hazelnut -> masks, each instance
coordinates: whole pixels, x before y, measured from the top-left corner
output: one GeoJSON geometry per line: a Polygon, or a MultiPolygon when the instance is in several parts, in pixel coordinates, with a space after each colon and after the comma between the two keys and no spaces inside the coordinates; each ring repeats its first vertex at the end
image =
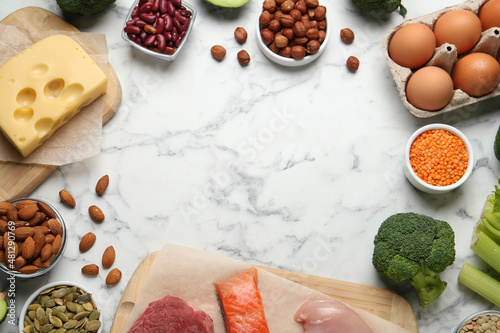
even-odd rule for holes
{"type": "Polygon", "coordinates": [[[286,0],[281,4],[280,8],[283,13],[288,13],[295,7],[295,3],[291,0],[286,0]]]}
{"type": "Polygon", "coordinates": [[[308,29],[306,27],[303,22],[298,21],[294,23],[293,27],[293,31],[296,37],[304,37],[306,34],[308,29]]]}
{"type": "Polygon", "coordinates": [[[318,29],[315,28],[311,28],[307,30],[306,37],[310,40],[314,40],[318,39],[319,35],[319,33],[318,29]]]}
{"type": "Polygon", "coordinates": [[[267,45],[268,45],[273,42],[274,38],[274,34],[271,30],[267,29],[262,29],[261,32],[261,37],[263,42],[267,45]]]}
{"type": "Polygon", "coordinates": [[[314,14],[315,10],[312,8],[308,8],[306,13],[307,17],[308,15],[310,19],[313,20],[315,19],[314,14]]]}
{"type": "Polygon", "coordinates": [[[296,45],[291,48],[291,55],[294,59],[299,60],[303,59],[305,57],[306,53],[306,49],[302,46],[300,46],[296,45]]]}
{"type": "Polygon", "coordinates": [[[325,6],[319,6],[314,9],[314,16],[315,20],[320,21],[325,19],[326,15],[326,10],[327,10],[325,6]]]}
{"type": "Polygon", "coordinates": [[[308,29],[318,29],[318,22],[314,20],[310,21],[309,20],[308,29]]]}
{"type": "Polygon", "coordinates": [[[300,0],[295,3],[295,8],[301,12],[301,14],[305,14],[307,10],[307,6],[304,0],[300,0]]]}
{"type": "Polygon", "coordinates": [[[306,14],[302,16],[301,21],[305,26],[307,30],[308,29],[311,28],[310,23],[311,21],[309,17],[306,14]]]}
{"type": "Polygon", "coordinates": [[[273,15],[267,11],[263,11],[260,16],[259,19],[259,23],[261,28],[267,28],[267,27],[272,19],[273,15]]]}
{"type": "Polygon", "coordinates": [[[282,3],[286,1],[287,0],[275,0],[275,1],[277,5],[277,6],[281,6],[282,3]]]}
{"type": "Polygon", "coordinates": [[[278,47],[276,45],[274,41],[268,46],[271,51],[276,54],[279,54],[279,50],[280,51],[278,47]]]}
{"type": "Polygon", "coordinates": [[[307,37],[297,37],[293,40],[294,44],[294,45],[298,45],[302,46],[306,45],[308,41],[309,41],[307,37]]]}
{"type": "Polygon", "coordinates": [[[295,36],[293,32],[293,29],[291,28],[284,28],[281,32],[288,40],[292,40],[296,37],[295,36]]]}
{"type": "Polygon", "coordinates": [[[264,0],[263,5],[263,9],[268,12],[273,13],[276,11],[277,7],[275,0],[264,0]]]}
{"type": "Polygon", "coordinates": [[[287,46],[289,41],[284,35],[280,34],[275,36],[274,42],[277,47],[281,49],[287,46]]]}
{"type": "Polygon", "coordinates": [[[283,15],[286,15],[280,10],[278,10],[274,13],[273,18],[279,21],[283,15]]]}
{"type": "Polygon", "coordinates": [[[355,38],[354,33],[351,29],[347,28],[345,28],[340,31],[340,37],[343,42],[349,44],[353,42],[354,38],[355,38]]]}
{"type": "Polygon", "coordinates": [[[226,52],[225,48],[219,45],[214,45],[211,49],[211,53],[213,58],[219,61],[223,60],[226,54],[226,52]]]}
{"type": "Polygon", "coordinates": [[[306,50],[308,54],[314,54],[318,52],[320,48],[320,43],[316,40],[310,40],[306,45],[306,50]]]}
{"type": "Polygon", "coordinates": [[[239,51],[237,54],[238,63],[239,62],[241,66],[247,66],[250,61],[250,57],[247,51],[243,50],[239,51]]]}
{"type": "Polygon", "coordinates": [[[318,30],[326,30],[327,26],[327,24],[326,20],[320,20],[322,21],[318,21],[318,30]]]}
{"type": "Polygon", "coordinates": [[[351,56],[347,59],[346,64],[347,66],[350,71],[355,72],[359,67],[359,63],[360,65],[358,58],[354,57],[355,56],[351,56]]]}
{"type": "Polygon", "coordinates": [[[308,8],[316,8],[319,4],[319,0],[305,0],[305,2],[308,8]]]}
{"type": "Polygon", "coordinates": [[[294,26],[295,20],[289,15],[285,15],[287,14],[283,15],[282,15],[280,19],[280,22],[283,27],[290,28],[294,26]]]}
{"type": "Polygon", "coordinates": [[[325,31],[321,30],[322,31],[318,31],[318,42],[319,40],[320,44],[323,43],[324,39],[325,41],[326,35],[325,31]]]}
{"type": "Polygon", "coordinates": [[[292,9],[289,13],[290,17],[291,15],[292,17],[295,21],[300,21],[302,14],[299,10],[294,8],[295,9],[292,9]]]}
{"type": "Polygon", "coordinates": [[[292,57],[291,54],[291,47],[289,46],[287,46],[281,50],[279,54],[281,54],[279,55],[287,58],[291,58],[292,57]]]}
{"type": "Polygon", "coordinates": [[[245,29],[241,27],[237,27],[234,32],[235,37],[238,43],[242,44],[243,43],[247,40],[247,33],[245,29]]]}
{"type": "Polygon", "coordinates": [[[276,33],[281,30],[281,23],[276,19],[274,19],[269,22],[268,29],[275,33],[276,33]]]}

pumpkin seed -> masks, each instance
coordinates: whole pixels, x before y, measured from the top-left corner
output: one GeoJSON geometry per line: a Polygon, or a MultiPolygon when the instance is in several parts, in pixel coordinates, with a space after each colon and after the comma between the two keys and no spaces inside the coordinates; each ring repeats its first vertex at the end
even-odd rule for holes
{"type": "Polygon", "coordinates": [[[30,325],[28,325],[24,327],[23,332],[24,333],[31,333],[32,329],[32,326],[30,325]]]}
{"type": "Polygon", "coordinates": [[[79,312],[77,310],[76,304],[71,301],[66,303],[66,306],[68,310],[74,313],[75,313],[79,312]]]}
{"type": "Polygon", "coordinates": [[[78,322],[77,320],[76,320],[73,319],[69,320],[62,326],[67,329],[71,329],[77,326],[78,322]]]}
{"type": "Polygon", "coordinates": [[[37,319],[36,318],[33,324],[34,328],[35,327],[39,332],[41,328],[40,321],[37,319]]]}
{"type": "Polygon", "coordinates": [[[63,326],[63,323],[61,319],[55,316],[49,316],[49,320],[52,325],[57,328],[59,328],[63,326]]]}
{"type": "Polygon", "coordinates": [[[30,304],[27,309],[29,310],[27,311],[35,311],[40,307],[42,306],[40,304],[32,303],[34,304],[30,304]]]}
{"type": "Polygon", "coordinates": [[[83,311],[79,312],[72,318],[76,320],[80,320],[85,318],[89,316],[90,314],[90,312],[86,311],[83,311]]]}
{"type": "Polygon", "coordinates": [[[39,307],[36,311],[36,313],[35,318],[40,321],[46,314],[45,310],[41,307],[39,307]]]}
{"type": "Polygon", "coordinates": [[[50,299],[46,301],[44,306],[50,308],[54,307],[56,304],[54,300],[52,299],[50,299]]]}
{"type": "Polygon", "coordinates": [[[84,329],[88,331],[97,331],[101,326],[101,322],[97,320],[92,320],[85,324],[84,329]]]}
{"type": "Polygon", "coordinates": [[[90,321],[94,320],[98,320],[100,316],[100,311],[98,310],[94,310],[90,313],[89,318],[90,321]]]}
{"type": "Polygon", "coordinates": [[[67,330],[64,328],[60,328],[56,330],[55,333],[65,333],[67,330]]]}
{"type": "Polygon", "coordinates": [[[85,310],[90,312],[94,310],[94,308],[90,302],[85,302],[87,303],[83,303],[82,305],[85,310]]]}
{"type": "Polygon", "coordinates": [[[56,315],[58,318],[64,322],[67,322],[69,319],[67,315],[63,312],[58,312],[56,315]]]}
{"type": "Polygon", "coordinates": [[[29,311],[27,317],[31,319],[32,320],[34,320],[36,317],[36,311],[29,311]]]}
{"type": "Polygon", "coordinates": [[[52,296],[54,297],[52,298],[62,298],[66,295],[68,294],[69,288],[68,288],[62,287],[64,288],[57,289],[57,290],[53,292],[52,296]]]}
{"type": "Polygon", "coordinates": [[[47,325],[42,326],[40,332],[47,333],[54,327],[50,324],[45,324],[47,325]]]}
{"type": "Polygon", "coordinates": [[[78,323],[76,327],[77,328],[83,328],[86,323],[88,322],[88,318],[84,317],[86,318],[81,319],[78,323]]]}

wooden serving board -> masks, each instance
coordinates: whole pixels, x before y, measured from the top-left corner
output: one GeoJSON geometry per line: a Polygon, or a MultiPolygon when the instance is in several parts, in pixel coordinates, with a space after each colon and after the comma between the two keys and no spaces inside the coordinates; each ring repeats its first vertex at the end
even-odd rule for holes
{"type": "MultiPolygon", "coordinates": [[[[0,201],[7,201],[27,196],[45,180],[51,173],[57,169],[57,166],[16,163],[12,162],[4,162],[0,161],[0,201]]],[[[47,30],[74,31],[79,31],[78,29],[53,13],[45,9],[37,7],[25,7],[14,12],[3,19],[0,23],[6,25],[11,25],[26,29],[47,30]]],[[[120,83],[116,74],[110,64],[109,66],[108,83],[107,93],[104,96],[103,125],[112,118],[120,106],[122,92],[120,83]]]]}
{"type": "MultiPolygon", "coordinates": [[[[265,267],[259,267],[277,275],[310,288],[321,292],[344,302],[350,305],[366,311],[392,322],[401,327],[413,333],[418,333],[418,326],[413,309],[409,303],[402,297],[386,289],[337,280],[300,273],[265,267]]],[[[131,312],[140,293],[144,282],[159,251],[156,251],[146,256],[140,263],[131,277],[124,291],[116,311],[110,333],[127,333],[122,330],[131,312]]]]}

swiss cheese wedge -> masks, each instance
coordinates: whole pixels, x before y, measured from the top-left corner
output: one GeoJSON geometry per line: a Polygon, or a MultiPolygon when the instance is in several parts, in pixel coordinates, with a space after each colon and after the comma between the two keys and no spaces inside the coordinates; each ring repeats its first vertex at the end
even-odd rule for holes
{"type": "Polygon", "coordinates": [[[46,38],[34,44],[7,61],[0,68],[0,128],[4,135],[24,157],[29,155],[55,132],[59,128],[70,120],[83,107],[88,105],[106,92],[108,80],[106,75],[77,42],[65,35],[55,35],[46,38]]]}

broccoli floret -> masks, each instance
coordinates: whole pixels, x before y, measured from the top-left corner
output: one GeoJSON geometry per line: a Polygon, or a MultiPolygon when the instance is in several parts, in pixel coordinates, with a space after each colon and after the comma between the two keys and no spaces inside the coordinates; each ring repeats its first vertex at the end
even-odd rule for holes
{"type": "Polygon", "coordinates": [[[384,13],[388,14],[393,12],[399,8],[399,13],[404,17],[407,12],[406,8],[401,4],[401,0],[352,0],[355,5],[356,5],[364,11],[369,12],[375,12],[384,13]]]}
{"type": "Polygon", "coordinates": [[[390,279],[399,283],[409,280],[418,293],[420,305],[424,308],[442,294],[446,287],[446,282],[442,281],[438,274],[443,271],[455,261],[455,237],[453,229],[447,222],[436,220],[430,217],[414,213],[399,213],[389,217],[382,223],[374,240],[373,264],[377,271],[390,279]]]}
{"type": "Polygon", "coordinates": [[[92,15],[102,11],[109,7],[116,0],[57,0],[57,3],[61,9],[65,12],[73,14],[86,15],[92,15]]]}

